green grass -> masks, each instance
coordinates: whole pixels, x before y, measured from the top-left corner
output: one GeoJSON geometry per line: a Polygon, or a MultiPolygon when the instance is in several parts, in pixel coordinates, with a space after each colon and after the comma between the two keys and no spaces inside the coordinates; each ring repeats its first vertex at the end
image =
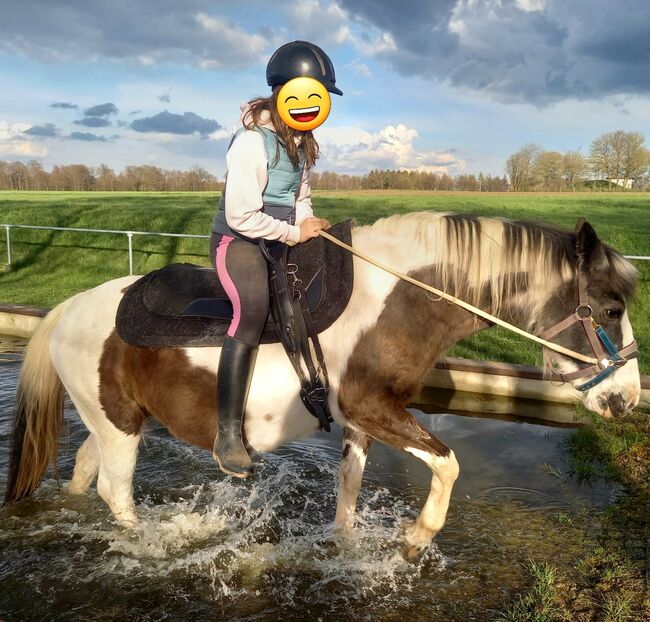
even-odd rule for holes
{"type": "Polygon", "coordinates": [[[530,559],[526,565],[526,569],[532,580],[532,584],[528,591],[518,597],[512,605],[508,606],[502,614],[495,619],[499,622],[569,622],[573,619],[570,612],[566,607],[557,587],[559,580],[557,570],[547,563],[538,563],[530,559]]]}
{"type": "MultiPolygon", "coordinates": [[[[581,546],[582,551],[571,568],[561,570],[546,562],[530,560],[526,565],[527,575],[526,586],[506,604],[497,619],[504,622],[563,622],[642,622],[650,619],[650,596],[646,582],[646,573],[650,572],[647,555],[648,537],[650,530],[650,415],[641,412],[608,421],[593,415],[591,425],[582,426],[568,438],[566,447],[571,473],[589,482],[598,477],[610,477],[624,485],[624,493],[594,520],[595,533],[587,536],[581,546]]],[[[560,523],[568,519],[559,515],[560,523]]]]}
{"type": "MultiPolygon", "coordinates": [[[[447,211],[542,221],[572,228],[580,217],[586,217],[594,226],[602,239],[624,254],[650,255],[650,194],[614,193],[539,194],[493,193],[449,193],[406,191],[369,191],[337,192],[321,191],[314,194],[314,211],[334,222],[353,216],[362,225],[388,215],[421,210],[447,211]]],[[[218,202],[219,193],[76,193],[0,192],[0,223],[158,231],[178,233],[207,234],[218,202]]],[[[127,238],[123,236],[24,231],[14,230],[12,234],[13,270],[0,276],[0,301],[50,307],[77,292],[128,273],[127,238]]],[[[174,261],[183,261],[208,265],[207,241],[145,237],[134,237],[134,271],[143,273],[174,261]]],[[[457,356],[533,364],[540,362],[539,348],[503,330],[493,329],[457,345],[451,353],[457,356]]],[[[650,355],[646,346],[650,341],[650,262],[637,262],[640,272],[639,296],[631,305],[630,314],[641,351],[640,363],[643,373],[650,373],[650,355]]],[[[6,255],[5,233],[0,230],[0,266],[6,255]]]]}

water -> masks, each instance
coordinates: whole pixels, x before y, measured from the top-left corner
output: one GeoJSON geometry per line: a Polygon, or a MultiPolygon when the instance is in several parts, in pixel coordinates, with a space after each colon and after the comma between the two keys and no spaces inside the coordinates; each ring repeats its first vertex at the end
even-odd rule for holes
{"type": "MultiPolygon", "coordinates": [[[[0,513],[0,620],[348,620],[488,620],[527,580],[522,563],[531,558],[569,569],[589,534],[595,513],[615,497],[617,488],[604,482],[586,488],[565,475],[567,470],[562,442],[573,431],[532,424],[413,411],[421,422],[455,450],[462,472],[454,490],[447,525],[418,564],[406,563],[400,555],[400,525],[416,516],[429,490],[429,469],[414,458],[375,444],[371,450],[359,504],[359,526],[347,542],[334,539],[331,529],[336,499],[336,478],[341,438],[338,432],[289,445],[259,459],[256,478],[242,482],[221,476],[207,452],[181,444],[154,424],[144,437],[135,478],[135,493],[142,525],[128,531],[115,525],[107,508],[94,491],[79,497],[66,496],[59,485],[70,478],[76,449],[87,434],[69,402],[64,409],[70,438],[63,440],[57,478],[51,473],[33,498],[0,513]]],[[[0,343],[0,495],[4,492],[9,443],[10,419],[23,342],[1,338],[0,343]]]]}

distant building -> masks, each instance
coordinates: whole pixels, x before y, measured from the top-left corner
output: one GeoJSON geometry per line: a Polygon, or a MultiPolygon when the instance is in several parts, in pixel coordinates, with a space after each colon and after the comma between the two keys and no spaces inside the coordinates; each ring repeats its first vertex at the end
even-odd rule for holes
{"type": "Polygon", "coordinates": [[[631,190],[634,184],[634,179],[608,179],[604,181],[606,181],[611,184],[616,185],[622,188],[627,190],[631,190]]]}

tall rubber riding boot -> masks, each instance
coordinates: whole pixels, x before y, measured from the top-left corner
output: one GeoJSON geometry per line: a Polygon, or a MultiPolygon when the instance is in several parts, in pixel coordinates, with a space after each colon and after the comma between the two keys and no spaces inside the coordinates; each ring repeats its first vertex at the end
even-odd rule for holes
{"type": "Polygon", "coordinates": [[[218,425],[213,451],[213,456],[223,472],[242,478],[248,477],[253,471],[252,461],[244,445],[242,437],[242,422],[258,349],[232,337],[226,337],[221,353],[218,370],[217,381],[218,425]]]}

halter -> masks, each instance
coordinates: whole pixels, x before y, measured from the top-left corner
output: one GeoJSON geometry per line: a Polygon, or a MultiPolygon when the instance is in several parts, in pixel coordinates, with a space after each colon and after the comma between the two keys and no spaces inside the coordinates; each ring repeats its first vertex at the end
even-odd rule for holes
{"type": "Polygon", "coordinates": [[[616,348],[603,327],[596,323],[593,317],[593,310],[589,303],[588,287],[583,283],[582,274],[578,269],[578,305],[571,314],[540,334],[543,339],[549,340],[575,324],[581,325],[587,338],[598,363],[584,367],[572,372],[555,372],[551,375],[550,380],[560,380],[564,382],[596,374],[592,379],[576,387],[580,391],[586,391],[592,388],[604,380],[630,360],[638,356],[638,349],[636,340],[618,350],[616,348]]]}

